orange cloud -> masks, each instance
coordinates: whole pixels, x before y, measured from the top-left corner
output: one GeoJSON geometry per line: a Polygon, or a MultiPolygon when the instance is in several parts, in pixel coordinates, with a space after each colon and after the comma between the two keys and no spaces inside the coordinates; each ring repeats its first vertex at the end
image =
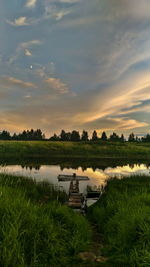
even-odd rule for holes
{"type": "Polygon", "coordinates": [[[59,79],[53,78],[49,78],[45,80],[45,83],[47,83],[49,87],[50,88],[61,94],[65,94],[69,92],[69,90],[68,86],[59,79]]]}
{"type": "Polygon", "coordinates": [[[14,78],[15,77],[3,77],[1,80],[3,85],[4,84],[6,86],[10,86],[12,85],[22,87],[37,88],[37,87],[34,83],[22,81],[22,80],[14,78]]]}

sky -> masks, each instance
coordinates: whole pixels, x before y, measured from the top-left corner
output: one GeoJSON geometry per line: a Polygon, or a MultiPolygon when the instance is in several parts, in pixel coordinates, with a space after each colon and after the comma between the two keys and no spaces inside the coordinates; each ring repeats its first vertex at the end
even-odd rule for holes
{"type": "Polygon", "coordinates": [[[100,135],[103,130],[109,133],[114,132],[128,134],[133,131],[136,135],[143,135],[149,132],[150,126],[150,14],[150,0],[12,0],[0,0],[0,130],[5,129],[12,133],[34,128],[41,128],[48,136],[59,132],[63,129],[70,131],[75,129],[81,131],[85,129],[90,133],[95,129],[100,135]]]}

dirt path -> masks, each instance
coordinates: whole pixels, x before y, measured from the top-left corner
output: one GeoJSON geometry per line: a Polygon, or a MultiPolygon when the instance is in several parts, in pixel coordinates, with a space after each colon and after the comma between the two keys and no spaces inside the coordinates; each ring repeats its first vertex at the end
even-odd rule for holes
{"type": "Polygon", "coordinates": [[[103,245],[103,239],[102,235],[98,233],[96,225],[91,225],[92,231],[92,240],[90,248],[88,251],[82,252],[79,255],[82,261],[81,265],[79,264],[78,266],[82,267],[83,266],[92,267],[101,266],[105,267],[110,266],[106,263],[107,259],[107,258],[104,257],[102,253],[103,245]]]}

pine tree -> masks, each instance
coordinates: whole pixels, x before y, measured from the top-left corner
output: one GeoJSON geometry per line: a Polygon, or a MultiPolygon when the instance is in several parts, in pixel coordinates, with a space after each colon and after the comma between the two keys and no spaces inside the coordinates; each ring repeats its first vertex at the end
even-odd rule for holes
{"type": "Polygon", "coordinates": [[[97,141],[98,139],[97,133],[94,129],[94,131],[92,135],[92,141],[97,141]]]}
{"type": "Polygon", "coordinates": [[[125,141],[124,135],[122,134],[120,138],[120,141],[123,142],[125,141]]]}
{"type": "Polygon", "coordinates": [[[83,130],[81,138],[82,141],[88,141],[89,140],[88,137],[88,132],[84,130],[83,130]]]}
{"type": "Polygon", "coordinates": [[[60,140],[59,136],[55,135],[57,134],[55,132],[54,135],[52,137],[51,136],[49,140],[52,141],[59,141],[60,140]]]}
{"type": "Polygon", "coordinates": [[[78,131],[73,130],[71,134],[71,141],[80,141],[80,135],[78,131]]]}
{"type": "Polygon", "coordinates": [[[112,135],[110,135],[110,139],[109,137],[110,141],[119,141],[120,138],[119,137],[114,131],[112,135]]]}
{"type": "Polygon", "coordinates": [[[101,140],[106,141],[107,141],[107,136],[105,132],[103,132],[101,138],[101,140]]]}
{"type": "Polygon", "coordinates": [[[131,133],[129,136],[128,141],[130,142],[134,142],[135,141],[135,137],[134,133],[131,133]]]}
{"type": "Polygon", "coordinates": [[[63,130],[62,129],[60,136],[60,140],[62,141],[66,141],[66,132],[63,130]]]}

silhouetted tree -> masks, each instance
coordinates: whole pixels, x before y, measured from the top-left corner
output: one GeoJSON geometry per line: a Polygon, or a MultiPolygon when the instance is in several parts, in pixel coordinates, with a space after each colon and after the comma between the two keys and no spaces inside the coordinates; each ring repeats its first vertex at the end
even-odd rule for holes
{"type": "Polygon", "coordinates": [[[80,141],[80,135],[78,131],[73,130],[71,134],[71,141],[80,141]]]}
{"type": "Polygon", "coordinates": [[[49,140],[52,141],[59,141],[60,140],[59,136],[58,136],[54,133],[55,134],[51,137],[50,138],[49,140]]]}
{"type": "Polygon", "coordinates": [[[124,135],[122,134],[120,138],[120,141],[123,142],[125,141],[124,135]]]}
{"type": "Polygon", "coordinates": [[[84,130],[83,130],[81,138],[82,141],[88,141],[88,132],[84,130]]]}
{"type": "MultiPolygon", "coordinates": [[[[25,130],[21,133],[17,134],[15,132],[12,136],[8,131],[4,130],[0,132],[0,140],[45,140],[45,136],[42,132],[41,129],[37,129],[37,130],[32,129],[30,130],[25,130]]],[[[65,130],[62,130],[59,137],[55,133],[51,138],[50,136],[49,140],[54,141],[89,141],[88,134],[88,132],[84,130],[83,131],[81,137],[78,131],[74,130],[70,133],[71,132],[65,132],[65,130]]],[[[150,134],[148,134],[145,136],[141,138],[138,138],[140,137],[134,135],[134,133],[131,133],[128,138],[129,143],[130,142],[135,142],[133,141],[140,142],[150,142],[150,134]]],[[[109,140],[114,141],[119,141],[123,142],[126,141],[123,134],[122,134],[120,138],[115,132],[110,136],[109,140]]],[[[92,138],[91,139],[92,141],[96,141],[99,140],[98,136],[96,131],[94,130],[92,134],[92,138]]],[[[100,139],[104,141],[108,140],[107,136],[105,132],[103,132],[100,139]]]]}
{"type": "Polygon", "coordinates": [[[10,140],[11,138],[10,133],[7,131],[3,130],[0,134],[0,139],[3,140],[10,140]]]}
{"type": "Polygon", "coordinates": [[[34,133],[34,139],[37,140],[41,140],[45,139],[45,135],[42,133],[41,129],[37,129],[34,133]]]}
{"type": "Polygon", "coordinates": [[[27,140],[27,132],[25,130],[21,133],[23,134],[20,134],[21,139],[23,140],[27,140]]]}
{"type": "Polygon", "coordinates": [[[137,135],[135,139],[136,142],[140,142],[141,141],[141,137],[140,139],[137,135]]]}
{"type": "Polygon", "coordinates": [[[142,142],[150,142],[150,134],[148,134],[144,137],[142,137],[142,142]]]}
{"type": "Polygon", "coordinates": [[[66,141],[66,132],[63,130],[62,129],[60,136],[60,140],[62,141],[66,141]]]}
{"type": "Polygon", "coordinates": [[[66,133],[64,130],[62,130],[60,136],[60,140],[63,141],[71,141],[71,133],[69,132],[66,133]]]}
{"type": "Polygon", "coordinates": [[[119,141],[119,139],[120,139],[118,135],[114,132],[111,136],[110,134],[110,139],[109,137],[110,141],[119,141]]]}
{"type": "Polygon", "coordinates": [[[134,142],[135,141],[135,137],[134,133],[131,133],[128,138],[129,143],[130,142],[134,142]]]}
{"type": "Polygon", "coordinates": [[[25,130],[21,133],[17,135],[15,133],[14,136],[12,138],[16,140],[16,139],[19,140],[44,140],[45,138],[45,136],[40,129],[34,130],[33,129],[29,130],[25,131],[25,130]]]}
{"type": "Polygon", "coordinates": [[[15,132],[11,138],[13,140],[18,140],[18,136],[15,132]]]}
{"type": "Polygon", "coordinates": [[[92,141],[97,141],[98,139],[97,133],[94,129],[94,131],[92,135],[92,141]]]}
{"type": "Polygon", "coordinates": [[[101,138],[101,140],[106,141],[107,141],[107,136],[105,132],[103,132],[101,138]]]}
{"type": "Polygon", "coordinates": [[[72,133],[68,132],[66,134],[66,141],[71,141],[71,134],[72,133]]]}
{"type": "Polygon", "coordinates": [[[34,140],[34,130],[32,129],[29,131],[28,132],[29,138],[30,140],[34,140]]]}

